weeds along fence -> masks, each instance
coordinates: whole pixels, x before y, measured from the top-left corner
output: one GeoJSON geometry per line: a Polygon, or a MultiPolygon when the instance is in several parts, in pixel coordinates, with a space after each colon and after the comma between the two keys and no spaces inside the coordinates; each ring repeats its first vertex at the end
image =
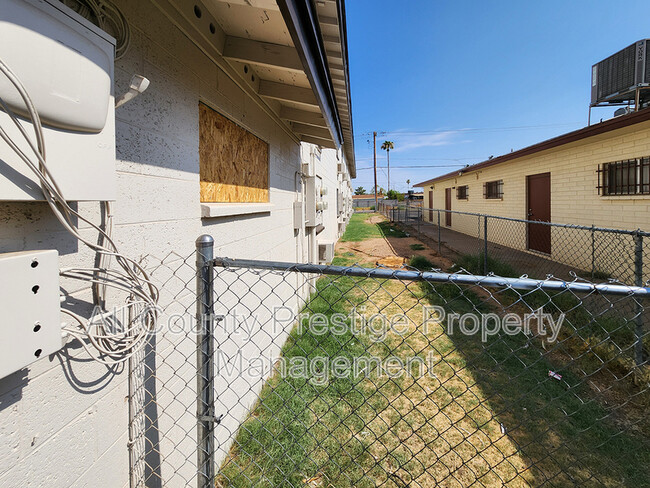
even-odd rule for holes
{"type": "Polygon", "coordinates": [[[639,230],[620,230],[595,227],[522,220],[491,215],[398,205],[386,205],[381,203],[378,211],[393,221],[408,226],[416,235],[431,239],[439,253],[453,258],[464,257],[459,264],[477,273],[486,274],[490,272],[513,276],[524,274],[536,278],[543,278],[550,274],[563,279],[570,279],[574,274],[598,281],[614,280],[639,286],[650,280],[650,233],[639,230]]]}
{"type": "Polygon", "coordinates": [[[423,487],[514,486],[643,486],[650,477],[650,374],[648,370],[648,335],[642,321],[650,288],[595,282],[583,278],[538,280],[409,269],[366,268],[340,258],[336,266],[214,258],[211,239],[201,238],[195,256],[175,256],[154,264],[152,277],[164,293],[160,326],[144,351],[130,363],[130,420],[131,486],[423,487]]]}

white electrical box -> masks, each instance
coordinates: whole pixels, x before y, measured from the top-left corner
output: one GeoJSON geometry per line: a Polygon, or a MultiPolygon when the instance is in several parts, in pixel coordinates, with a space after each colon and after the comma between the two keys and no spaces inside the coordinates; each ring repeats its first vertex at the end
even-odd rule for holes
{"type": "Polygon", "coordinates": [[[334,257],[334,253],[335,243],[331,241],[322,241],[318,240],[319,256],[319,264],[329,264],[333,261],[334,257]]]}
{"type": "Polygon", "coordinates": [[[294,201],[293,206],[293,216],[294,230],[299,230],[303,227],[304,223],[303,208],[303,201],[294,201]]]}
{"type": "Polygon", "coordinates": [[[322,153],[319,147],[311,144],[302,146],[306,149],[302,152],[302,170],[303,176],[308,177],[312,177],[316,175],[319,170],[321,161],[321,157],[322,153]]]}
{"type": "Polygon", "coordinates": [[[30,251],[0,254],[0,330],[1,335],[0,348],[0,379],[25,367],[40,358],[45,357],[61,349],[62,345],[59,291],[59,272],[58,253],[54,250],[46,251],[30,251]]]}
{"type": "Polygon", "coordinates": [[[323,220],[323,211],[325,208],[325,203],[322,199],[321,191],[322,187],[322,179],[317,176],[312,177],[307,177],[305,180],[305,223],[307,227],[315,227],[322,224],[323,220]]]}
{"type": "MultiPolygon", "coordinates": [[[[66,200],[114,200],[116,188],[115,179],[115,134],[113,85],[115,40],[103,31],[57,0],[2,0],[0,11],[0,58],[16,75],[32,99],[43,123],[47,165],[59,185],[66,200]]],[[[25,164],[4,141],[0,140],[0,200],[43,200],[38,180],[25,164]]],[[[27,113],[22,100],[13,86],[4,75],[0,74],[0,95],[14,112],[24,117],[27,113]]],[[[0,125],[26,154],[31,154],[27,144],[6,113],[0,111],[0,125]]],[[[31,126],[25,123],[28,133],[33,134],[31,126]]]]}

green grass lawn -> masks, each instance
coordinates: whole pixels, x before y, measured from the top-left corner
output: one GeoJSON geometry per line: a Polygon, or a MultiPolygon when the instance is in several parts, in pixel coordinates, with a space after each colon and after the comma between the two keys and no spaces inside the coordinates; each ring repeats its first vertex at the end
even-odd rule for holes
{"type": "Polygon", "coordinates": [[[340,240],[344,242],[357,242],[374,238],[389,237],[393,237],[397,238],[406,237],[406,233],[398,228],[392,225],[389,221],[385,220],[376,224],[368,222],[372,217],[380,216],[380,214],[374,213],[354,213],[351,217],[345,232],[340,240]]]}
{"type": "MultiPolygon", "coordinates": [[[[335,378],[322,385],[306,380],[276,375],[264,386],[258,403],[240,429],[231,453],[217,480],[223,486],[241,487],[260,486],[306,486],[303,480],[319,475],[326,467],[333,468],[329,456],[346,437],[352,424],[362,426],[364,422],[354,411],[362,407],[365,399],[360,386],[361,379],[335,378]]],[[[315,335],[306,327],[301,334],[297,328],[292,332],[281,353],[285,358],[304,357],[309,361],[321,356],[354,358],[366,355],[366,348],[361,340],[348,332],[344,335],[315,335]]],[[[356,292],[357,279],[346,277],[323,277],[318,280],[315,293],[302,312],[319,313],[329,317],[338,312],[347,313],[354,306],[362,302],[364,294],[356,292]]],[[[350,256],[335,258],[334,265],[352,265],[350,256]]],[[[362,455],[357,448],[355,454],[362,455]]]]}
{"type": "MultiPolygon", "coordinates": [[[[364,332],[336,334],[329,330],[317,335],[305,327],[294,329],[281,352],[285,358],[343,357],[350,359],[362,357],[435,358],[434,376],[390,378],[381,375],[332,377],[323,383],[276,374],[265,384],[259,399],[240,429],[217,478],[217,486],[248,487],[419,487],[510,486],[650,486],[650,442],[642,423],[631,423],[622,409],[628,401],[642,402],[633,388],[621,404],[597,393],[586,376],[601,373],[587,356],[598,349],[578,350],[574,340],[563,344],[580,357],[569,363],[564,356],[521,334],[515,336],[495,335],[484,344],[478,337],[449,334],[440,323],[427,330],[422,328],[421,305],[440,305],[448,312],[527,312],[517,292],[490,293],[477,287],[332,276],[318,278],[315,291],[303,311],[330,317],[336,312],[349,313],[352,308],[365,306],[364,315],[406,313],[410,326],[405,334],[390,333],[379,340],[364,332]],[[548,370],[562,373],[562,382],[548,376],[548,370]]],[[[571,294],[553,296],[537,291],[524,294],[524,301],[533,307],[541,306],[556,315],[561,311],[568,313],[568,335],[590,319],[571,294]]],[[[354,214],[344,237],[351,242],[394,234],[389,223],[370,224],[367,219],[374,214],[354,214]]],[[[347,266],[361,260],[354,252],[337,255],[333,264],[347,266]]],[[[462,266],[469,270],[483,265],[480,257],[467,257],[462,266]]],[[[491,263],[506,274],[513,272],[506,263],[491,263]]],[[[425,270],[433,264],[422,260],[411,264],[425,270]]],[[[609,325],[611,334],[620,333],[615,325],[609,325]]]]}

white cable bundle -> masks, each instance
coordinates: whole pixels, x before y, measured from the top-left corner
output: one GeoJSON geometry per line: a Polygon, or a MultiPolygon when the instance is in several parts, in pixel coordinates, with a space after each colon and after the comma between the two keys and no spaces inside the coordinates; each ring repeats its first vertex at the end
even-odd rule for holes
{"type": "Polygon", "coordinates": [[[130,43],[130,30],[127,22],[120,10],[108,0],[62,0],[64,4],[85,18],[96,24],[100,28],[112,35],[116,40],[116,44],[115,59],[120,59],[128,50],[130,43]]]}
{"type": "Polygon", "coordinates": [[[27,142],[34,156],[25,153],[9,136],[4,128],[0,127],[0,136],[33,172],[37,177],[46,200],[60,223],[77,239],[99,255],[98,267],[84,268],[67,268],[60,271],[60,276],[92,283],[95,294],[95,302],[103,311],[90,319],[84,318],[71,311],[62,308],[62,312],[73,318],[77,326],[64,326],[64,330],[79,340],[94,359],[109,365],[123,362],[145,345],[149,335],[155,328],[157,317],[158,290],[140,264],[120,253],[111,237],[112,217],[110,203],[104,202],[107,218],[107,231],[82,216],[66,202],[59,187],[48,169],[41,121],[36,109],[23,84],[5,63],[0,59],[0,72],[8,78],[22,98],[34,130],[35,143],[14,113],[0,97],[0,106],[9,116],[27,142]],[[124,321],[117,320],[113,313],[105,310],[104,297],[107,286],[127,294],[128,318],[124,321]],[[80,233],[75,219],[86,223],[99,233],[101,245],[87,240],[80,233]],[[119,269],[109,269],[108,262],[113,257],[119,269]]]}

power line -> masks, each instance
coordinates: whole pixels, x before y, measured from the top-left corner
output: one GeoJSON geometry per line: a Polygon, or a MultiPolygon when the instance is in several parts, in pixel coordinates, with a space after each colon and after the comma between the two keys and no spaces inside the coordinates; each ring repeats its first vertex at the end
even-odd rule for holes
{"type": "MultiPolygon", "coordinates": [[[[393,161],[399,161],[397,162],[404,161],[463,161],[470,160],[474,159],[479,160],[485,159],[485,157],[460,157],[458,158],[401,158],[393,159],[393,161]]],[[[357,161],[370,161],[374,159],[371,157],[365,157],[361,158],[357,157],[354,159],[357,161]]]]}
{"type": "MultiPolygon", "coordinates": [[[[454,168],[463,167],[466,165],[460,164],[454,165],[412,165],[398,166],[394,166],[393,169],[401,169],[422,168],[454,168]]],[[[364,168],[355,168],[359,171],[363,170],[374,169],[374,167],[368,167],[364,168]]],[[[388,167],[377,166],[378,169],[383,169],[388,167]]]]}
{"type": "MultiPolygon", "coordinates": [[[[552,128],[571,126],[578,125],[577,121],[572,123],[550,124],[519,126],[495,127],[473,128],[447,129],[426,130],[420,131],[388,131],[380,133],[382,135],[403,135],[407,136],[414,135],[423,135],[453,132],[479,132],[484,131],[488,132],[495,131],[500,131],[523,130],[529,129],[552,128]]],[[[366,133],[365,133],[355,135],[355,138],[362,138],[372,134],[366,133]]]]}

